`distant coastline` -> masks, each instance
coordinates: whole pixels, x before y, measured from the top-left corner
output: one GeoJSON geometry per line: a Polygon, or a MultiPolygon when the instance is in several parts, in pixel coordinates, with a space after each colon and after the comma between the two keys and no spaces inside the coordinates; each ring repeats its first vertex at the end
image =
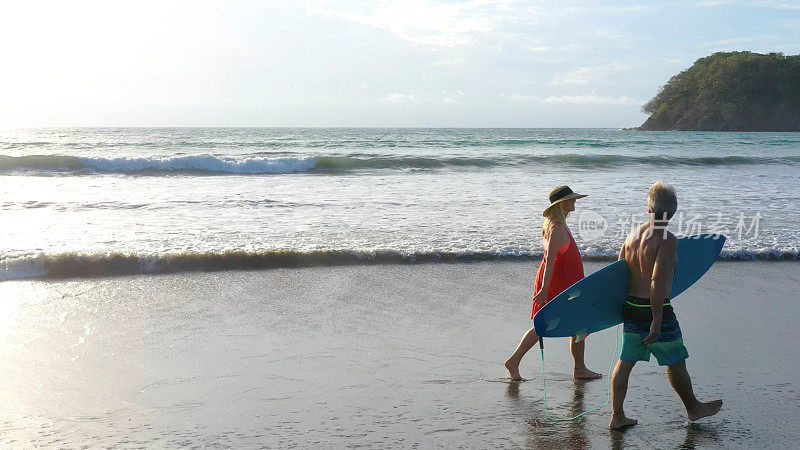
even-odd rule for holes
{"type": "Polygon", "coordinates": [[[800,55],[786,56],[780,53],[761,54],[748,52],[720,52],[697,60],[691,67],[672,77],[656,96],[643,106],[642,111],[651,115],[637,130],[652,131],[766,131],[800,132],[800,55]]]}

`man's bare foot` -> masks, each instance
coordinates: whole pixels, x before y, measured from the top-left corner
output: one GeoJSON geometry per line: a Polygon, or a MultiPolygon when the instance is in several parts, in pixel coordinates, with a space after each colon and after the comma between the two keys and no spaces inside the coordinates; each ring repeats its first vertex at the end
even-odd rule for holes
{"type": "Polygon", "coordinates": [[[721,408],[722,404],[722,400],[714,400],[714,401],[703,403],[699,403],[698,406],[691,411],[687,410],[687,413],[690,421],[693,421],[716,414],[721,408]]]}
{"type": "Polygon", "coordinates": [[[602,377],[602,374],[594,372],[585,367],[579,369],[574,369],[573,374],[573,379],[587,379],[589,380],[594,379],[598,379],[602,377]]]}
{"type": "Polygon", "coordinates": [[[505,362],[504,365],[508,372],[510,378],[514,381],[522,381],[524,380],[521,376],[519,372],[519,363],[510,359],[505,362]]]}
{"type": "Polygon", "coordinates": [[[620,430],[627,427],[635,425],[639,422],[635,419],[628,418],[623,415],[620,416],[616,415],[612,415],[612,418],[609,424],[609,429],[614,430],[620,430]]]}

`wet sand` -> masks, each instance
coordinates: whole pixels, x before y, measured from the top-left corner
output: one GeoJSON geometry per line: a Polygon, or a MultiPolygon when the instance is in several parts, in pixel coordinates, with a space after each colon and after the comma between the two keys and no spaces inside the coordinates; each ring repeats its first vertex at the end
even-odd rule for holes
{"type": "MultiPolygon", "coordinates": [[[[800,381],[794,376],[800,361],[796,345],[800,332],[800,262],[721,262],[674,303],[690,355],[687,364],[700,400],[725,399],[719,415],[688,424],[679,400],[656,361],[636,364],[631,380],[625,411],[640,424],[623,432],[608,431],[610,406],[569,423],[551,423],[544,414],[538,347],[524,359],[521,370],[530,381],[509,383],[502,365],[528,326],[535,264],[507,262],[333,267],[243,272],[197,273],[56,281],[13,281],[0,284],[0,446],[13,448],[39,445],[69,447],[303,447],[316,446],[524,448],[790,448],[800,439],[800,381]]],[[[545,340],[545,373],[552,416],[566,417],[601,404],[607,395],[607,381],[573,382],[567,339],[545,340]]],[[[592,335],[587,342],[587,365],[606,374],[612,361],[616,328],[592,335]]],[[[601,262],[586,265],[587,274],[602,266],[601,262]]]]}

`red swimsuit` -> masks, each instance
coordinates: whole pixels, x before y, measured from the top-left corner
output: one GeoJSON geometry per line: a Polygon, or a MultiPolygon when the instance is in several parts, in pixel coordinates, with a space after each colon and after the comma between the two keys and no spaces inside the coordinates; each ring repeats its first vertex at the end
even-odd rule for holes
{"type": "MultiPolygon", "coordinates": [[[[554,261],[553,271],[547,297],[548,302],[564,290],[576,282],[584,278],[583,266],[581,256],[576,244],[571,234],[569,234],[570,241],[559,248],[554,261]]],[[[538,269],[534,285],[534,294],[540,292],[543,282],[549,238],[549,231],[546,236],[543,236],[543,247],[544,251],[542,261],[538,269]]],[[[531,320],[539,308],[534,305],[532,309],[531,320]]]]}

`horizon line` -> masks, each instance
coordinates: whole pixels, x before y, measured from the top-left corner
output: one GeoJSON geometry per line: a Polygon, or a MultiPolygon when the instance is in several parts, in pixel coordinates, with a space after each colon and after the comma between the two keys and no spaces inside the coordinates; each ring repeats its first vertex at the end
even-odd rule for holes
{"type": "Polygon", "coordinates": [[[637,127],[608,127],[586,126],[348,126],[295,126],[279,125],[275,126],[269,125],[248,126],[242,125],[229,126],[201,125],[155,125],[151,126],[133,125],[57,125],[35,126],[0,126],[0,130],[27,129],[159,129],[259,129],[588,129],[603,129],[636,130],[637,127]]]}

